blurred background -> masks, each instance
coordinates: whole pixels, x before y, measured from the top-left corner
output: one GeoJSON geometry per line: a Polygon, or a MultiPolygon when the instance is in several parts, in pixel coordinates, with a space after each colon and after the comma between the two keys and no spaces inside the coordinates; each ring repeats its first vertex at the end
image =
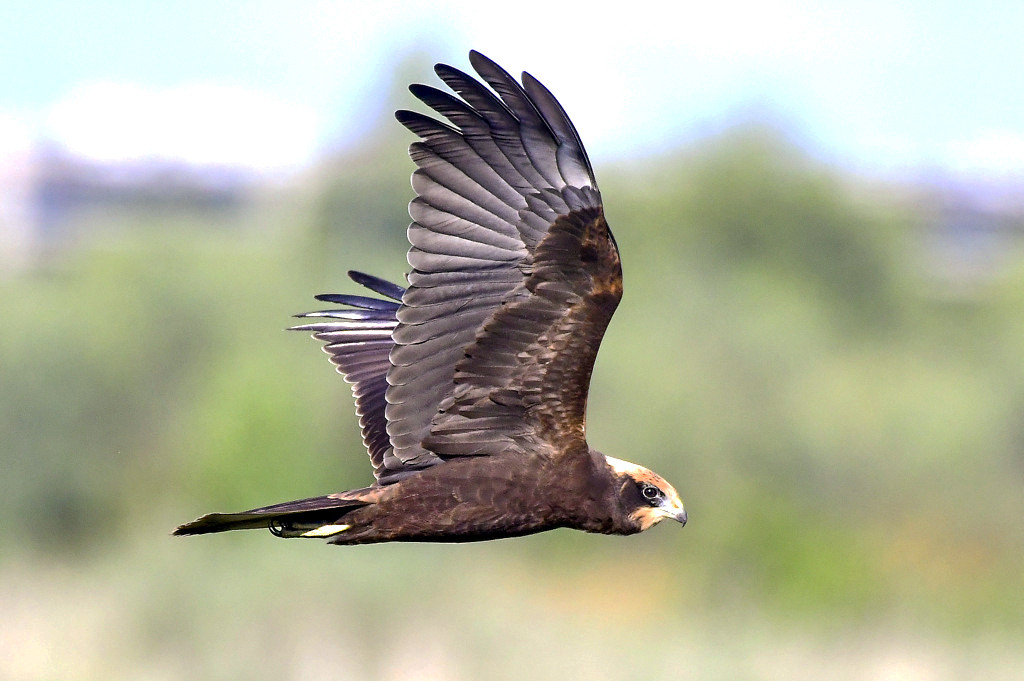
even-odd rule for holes
{"type": "Polygon", "coordinates": [[[796,1],[571,7],[550,3],[7,3],[0,8],[0,557],[0,679],[376,679],[1019,679],[1024,677],[1024,88],[1024,4],[796,1]],[[251,532],[178,540],[169,531],[203,512],[236,510],[368,484],[370,475],[347,388],[313,340],[281,330],[321,292],[353,292],[343,272],[353,267],[398,281],[404,275],[411,139],[390,112],[418,104],[404,89],[412,81],[433,83],[436,60],[466,68],[469,47],[538,77],[562,100],[588,146],[624,260],[627,294],[606,337],[594,376],[588,430],[594,447],[659,470],[684,494],[691,522],[623,539],[568,532],[474,545],[334,547],[251,532]]]}

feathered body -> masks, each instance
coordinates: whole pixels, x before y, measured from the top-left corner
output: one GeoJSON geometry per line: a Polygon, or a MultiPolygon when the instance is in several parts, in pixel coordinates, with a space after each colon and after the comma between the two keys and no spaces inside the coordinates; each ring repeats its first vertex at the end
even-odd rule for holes
{"type": "Polygon", "coordinates": [[[299,315],[323,320],[292,328],[313,332],[353,388],[358,415],[377,482],[370,487],[233,514],[211,514],[178,528],[175,534],[196,534],[234,529],[269,528],[280,536],[329,537],[332,543],[349,544],[389,541],[471,541],[516,536],[562,527],[602,533],[632,534],[670,517],[685,524],[686,515],[676,491],[648,469],[602,455],[585,442],[585,413],[591,373],[603,334],[622,296],[622,271],[617,247],[607,224],[592,168],[574,127],[554,97],[527,73],[521,84],[484,56],[471,52],[471,64],[493,91],[459,70],[439,64],[435,71],[460,97],[418,84],[410,90],[449,123],[401,110],[396,118],[421,138],[409,150],[416,165],[411,213],[408,289],[353,271],[352,279],[384,298],[336,294],[316,297],[343,307],[299,315]]]}

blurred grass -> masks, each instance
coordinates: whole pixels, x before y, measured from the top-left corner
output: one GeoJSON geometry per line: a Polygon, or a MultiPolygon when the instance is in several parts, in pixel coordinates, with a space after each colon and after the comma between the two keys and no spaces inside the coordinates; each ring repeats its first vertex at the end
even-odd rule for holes
{"type": "Polygon", "coordinates": [[[659,470],[682,491],[692,523],[625,540],[561,533],[473,546],[326,547],[254,534],[172,541],[170,528],[203,512],[248,507],[366,484],[370,479],[347,389],[310,339],[282,332],[293,313],[315,308],[314,293],[349,289],[343,271],[353,267],[400,281],[404,268],[408,164],[401,163],[404,139],[386,137],[323,168],[294,188],[268,190],[238,214],[124,211],[82,217],[81,241],[34,271],[0,280],[4,323],[0,329],[0,678],[565,678],[1008,678],[1019,678],[1024,665],[1016,640],[1024,633],[1023,368],[1022,266],[968,297],[936,296],[918,267],[926,216],[909,197],[877,192],[807,158],[776,132],[742,128],[661,159],[599,170],[608,213],[623,255],[627,293],[602,347],[594,380],[587,431],[594,447],[659,470]]]}

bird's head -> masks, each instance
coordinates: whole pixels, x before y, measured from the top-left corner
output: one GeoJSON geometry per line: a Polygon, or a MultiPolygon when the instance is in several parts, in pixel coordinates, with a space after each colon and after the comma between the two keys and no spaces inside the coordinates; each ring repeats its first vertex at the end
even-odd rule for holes
{"type": "Polygon", "coordinates": [[[630,522],[641,531],[646,530],[665,519],[673,519],[685,525],[687,517],[682,500],[672,485],[655,473],[639,465],[606,456],[607,464],[612,470],[619,485],[619,498],[630,522]]]}

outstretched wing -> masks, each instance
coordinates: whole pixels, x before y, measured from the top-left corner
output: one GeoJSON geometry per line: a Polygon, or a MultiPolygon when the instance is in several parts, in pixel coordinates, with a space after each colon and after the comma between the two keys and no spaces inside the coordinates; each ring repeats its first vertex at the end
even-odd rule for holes
{"type": "Polygon", "coordinates": [[[313,331],[313,337],[325,343],[324,349],[347,382],[351,383],[363,439],[374,468],[374,474],[379,483],[388,484],[420,469],[414,465],[407,465],[394,456],[386,426],[385,406],[386,376],[391,366],[389,355],[394,345],[391,335],[398,323],[396,317],[404,291],[400,286],[360,272],[350,271],[348,276],[356,282],[387,299],[341,294],[327,294],[315,296],[319,301],[345,306],[341,309],[324,310],[295,315],[302,318],[318,318],[326,320],[295,326],[289,330],[313,331]]]}
{"type": "Polygon", "coordinates": [[[598,186],[577,132],[556,99],[537,81],[524,72],[522,85],[486,57],[472,51],[470,63],[492,90],[455,68],[439,64],[435,71],[462,99],[427,86],[413,85],[412,92],[451,124],[403,110],[396,117],[422,139],[409,150],[418,167],[412,178],[418,196],[412,201],[409,261],[413,268],[397,317],[386,395],[387,428],[394,455],[407,466],[427,465],[452,456],[499,454],[510,450],[553,453],[584,442],[584,418],[591,371],[601,338],[621,295],[621,269],[617,249],[604,217],[598,186]]]}

